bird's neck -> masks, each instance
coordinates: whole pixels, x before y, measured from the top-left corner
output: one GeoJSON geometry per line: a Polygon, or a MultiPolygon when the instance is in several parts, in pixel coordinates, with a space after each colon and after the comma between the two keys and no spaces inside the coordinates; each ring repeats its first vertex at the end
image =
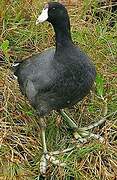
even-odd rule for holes
{"type": "Polygon", "coordinates": [[[69,20],[65,22],[64,21],[57,24],[53,25],[55,33],[56,47],[56,49],[58,49],[68,46],[72,44],[72,41],[70,29],[70,24],[69,20]]]}

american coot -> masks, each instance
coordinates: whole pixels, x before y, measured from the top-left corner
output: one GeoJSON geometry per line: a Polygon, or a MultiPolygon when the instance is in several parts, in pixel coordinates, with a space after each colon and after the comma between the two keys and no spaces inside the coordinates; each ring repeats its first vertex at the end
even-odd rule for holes
{"type": "Polygon", "coordinates": [[[46,157],[47,151],[45,140],[45,127],[43,117],[49,113],[53,110],[57,111],[66,119],[68,123],[73,129],[78,127],[67,115],[62,109],[71,106],[75,104],[81,100],[88,94],[94,82],[96,75],[95,68],[90,59],[84,52],[82,52],[80,48],[74,45],[71,38],[69,17],[66,8],[62,4],[55,2],[50,2],[46,4],[41,14],[37,19],[36,24],[46,21],[50,22],[54,28],[55,34],[56,48],[52,48],[44,51],[43,53],[35,55],[25,60],[18,64],[14,68],[14,72],[15,76],[17,76],[19,84],[21,91],[28,99],[30,103],[36,110],[40,118],[40,123],[42,130],[42,137],[45,157],[44,161],[46,161],[47,155],[46,157]]]}

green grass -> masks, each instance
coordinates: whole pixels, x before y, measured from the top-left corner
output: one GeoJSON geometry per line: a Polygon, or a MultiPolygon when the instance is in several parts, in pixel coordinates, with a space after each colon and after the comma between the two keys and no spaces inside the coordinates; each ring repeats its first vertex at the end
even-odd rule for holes
{"type": "MultiPolygon", "coordinates": [[[[12,78],[12,73],[9,68],[13,61],[23,59],[54,45],[54,33],[50,25],[47,23],[36,26],[35,24],[36,18],[43,6],[43,1],[39,1],[35,0],[31,1],[25,0],[15,1],[10,1],[0,0],[0,33],[0,46],[5,56],[5,60],[7,63],[0,67],[0,112],[1,116],[0,121],[0,126],[1,130],[0,137],[0,180],[35,180],[40,178],[39,165],[42,154],[42,146],[40,130],[38,119],[33,108],[28,103],[28,102],[21,94],[18,87],[17,81],[12,78]]],[[[116,79],[117,69],[117,21],[113,27],[108,26],[109,19],[114,15],[111,12],[103,10],[106,14],[101,21],[96,19],[96,12],[98,7],[96,1],[81,1],[82,6],[68,8],[71,20],[71,24],[72,36],[75,44],[80,46],[92,59],[97,69],[97,73],[96,86],[90,95],[71,109],[66,109],[69,115],[75,119],[78,125],[82,127],[99,120],[102,116],[117,111],[117,83],[116,79]],[[90,16],[86,14],[93,4],[94,8],[90,16]],[[86,22],[87,15],[88,17],[86,22]]],[[[62,162],[66,162],[67,166],[65,168],[55,167],[50,163],[47,173],[47,179],[63,179],[68,180],[72,179],[81,180],[113,180],[117,178],[116,170],[117,166],[116,151],[117,146],[116,141],[116,132],[117,128],[116,121],[116,115],[109,117],[104,125],[100,128],[95,128],[92,132],[99,133],[104,137],[105,141],[104,143],[100,143],[99,141],[91,140],[84,145],[76,143],[71,133],[60,116],[56,112],[52,112],[47,118],[47,128],[46,132],[48,151],[61,150],[65,148],[70,147],[75,144],[76,148],[68,153],[57,156],[62,162]]]]}

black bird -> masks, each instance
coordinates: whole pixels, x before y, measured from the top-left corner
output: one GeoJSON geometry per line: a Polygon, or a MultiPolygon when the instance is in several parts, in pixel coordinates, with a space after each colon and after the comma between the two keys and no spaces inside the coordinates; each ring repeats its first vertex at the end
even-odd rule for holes
{"type": "Polygon", "coordinates": [[[37,19],[36,23],[47,21],[52,24],[55,32],[55,38],[56,44],[55,48],[51,48],[39,54],[33,56],[21,62],[15,66],[15,70],[14,74],[17,76],[19,85],[21,91],[28,99],[30,103],[36,110],[40,118],[40,122],[42,129],[42,133],[44,149],[44,152],[46,155],[47,151],[45,140],[45,131],[43,117],[48,114],[53,110],[57,111],[65,118],[66,118],[69,124],[73,128],[77,128],[77,126],[67,115],[62,109],[69,107],[75,104],[81,100],[89,93],[92,86],[95,80],[96,74],[96,70],[89,57],[78,47],[74,45],[71,37],[69,17],[66,8],[62,4],[55,2],[49,2],[44,8],[41,15],[37,19]]]}

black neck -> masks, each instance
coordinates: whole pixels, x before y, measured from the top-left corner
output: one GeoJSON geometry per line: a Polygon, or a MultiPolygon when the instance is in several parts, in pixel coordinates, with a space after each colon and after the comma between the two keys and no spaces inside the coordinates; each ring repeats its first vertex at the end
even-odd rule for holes
{"type": "Polygon", "coordinates": [[[64,22],[65,21],[55,24],[53,24],[54,29],[55,33],[56,47],[56,49],[65,47],[70,45],[71,44],[72,44],[71,34],[70,29],[70,25],[69,18],[68,20],[64,22]]]}

